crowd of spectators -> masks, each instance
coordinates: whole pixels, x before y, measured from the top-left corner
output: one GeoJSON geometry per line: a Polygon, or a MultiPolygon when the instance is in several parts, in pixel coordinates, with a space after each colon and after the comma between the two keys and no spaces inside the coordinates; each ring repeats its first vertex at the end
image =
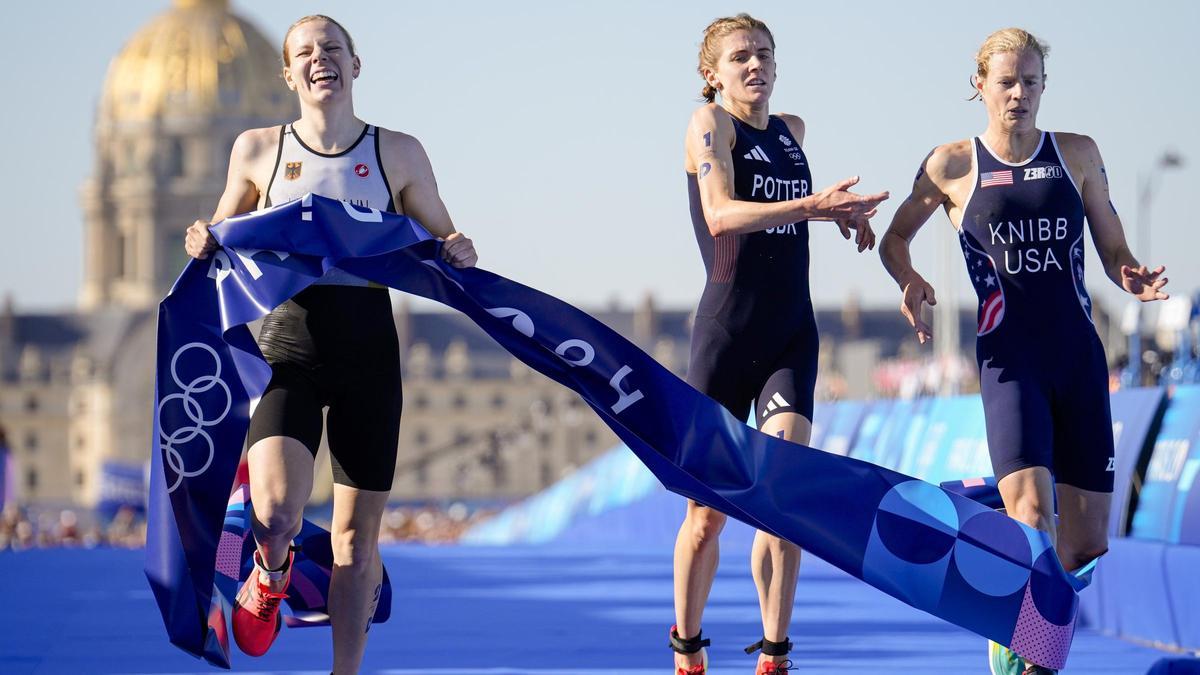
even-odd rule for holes
{"type": "Polygon", "coordinates": [[[384,515],[380,536],[381,543],[414,542],[434,544],[455,543],[469,527],[496,513],[495,509],[471,509],[461,502],[456,502],[444,508],[429,506],[407,506],[389,509],[384,515]]]}
{"type": "Polygon", "coordinates": [[[874,370],[873,383],[878,398],[911,399],[930,396],[941,396],[974,393],[978,391],[978,376],[975,363],[966,356],[960,354],[952,356],[942,357],[900,358],[884,360],[874,370]]]}
{"type": "Polygon", "coordinates": [[[18,551],[35,548],[62,547],[95,548],[105,546],[112,547],[135,548],[143,546],[145,541],[145,520],[133,507],[122,507],[108,519],[89,512],[72,509],[41,509],[35,510],[9,505],[0,514],[0,551],[18,551]]]}
{"type": "MultiPolygon", "coordinates": [[[[145,545],[146,527],[144,516],[131,507],[122,507],[109,519],[91,512],[72,509],[31,509],[9,506],[0,513],[0,551],[19,551],[39,548],[62,547],[96,548],[103,547],[138,548],[145,545]]],[[[459,501],[448,506],[403,506],[388,509],[383,520],[380,538],[381,543],[411,542],[440,544],[456,542],[469,527],[495,513],[495,509],[471,509],[459,501]]]]}

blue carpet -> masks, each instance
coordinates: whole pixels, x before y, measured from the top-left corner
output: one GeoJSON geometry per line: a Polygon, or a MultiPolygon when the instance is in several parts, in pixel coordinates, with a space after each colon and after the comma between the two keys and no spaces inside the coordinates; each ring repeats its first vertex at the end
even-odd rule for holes
{"type": "MultiPolygon", "coordinates": [[[[611,673],[666,675],[672,662],[665,635],[673,620],[670,548],[626,550],[611,546],[590,548],[577,543],[569,547],[513,548],[395,546],[383,550],[396,591],[392,620],[373,628],[363,671],[404,675],[588,675],[611,673]]],[[[169,644],[141,570],[141,551],[37,550],[0,554],[0,673],[219,673],[169,644]]],[[[800,673],[987,673],[983,640],[910,608],[811,557],[804,562],[791,634],[800,673]]],[[[751,673],[754,661],[740,650],[760,637],[761,628],[745,545],[726,545],[705,620],[705,634],[712,639],[712,674],[751,673]]],[[[331,658],[329,629],[285,629],[271,653],[258,660],[234,653],[234,671],[327,673],[331,658]]],[[[1066,673],[1143,673],[1166,653],[1080,630],[1066,673]]]]}

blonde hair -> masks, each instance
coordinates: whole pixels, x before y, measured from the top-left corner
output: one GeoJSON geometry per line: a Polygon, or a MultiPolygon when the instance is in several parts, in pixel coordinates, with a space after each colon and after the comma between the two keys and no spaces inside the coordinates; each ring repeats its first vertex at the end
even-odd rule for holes
{"type": "MultiPolygon", "coordinates": [[[[758,30],[764,32],[770,41],[772,51],[775,47],[773,36],[765,23],[752,17],[746,13],[741,13],[735,16],[719,18],[710,23],[704,32],[704,37],[699,50],[699,64],[697,70],[703,79],[705,69],[716,70],[720,55],[720,41],[725,37],[738,30],[745,30],[749,31],[758,30]]],[[[701,98],[709,103],[714,102],[717,90],[706,82],[701,93],[701,98]]]]}
{"type": "Polygon", "coordinates": [[[287,47],[287,43],[291,33],[302,24],[312,21],[320,20],[328,22],[334,25],[342,32],[345,37],[351,56],[357,55],[353,39],[345,28],[336,20],[326,15],[318,14],[303,16],[290,26],[285,34],[282,45],[282,57],[284,68],[290,67],[290,57],[287,47]]]}
{"type": "Polygon", "coordinates": [[[981,78],[986,78],[988,71],[988,66],[991,56],[1002,53],[1019,52],[1030,50],[1036,52],[1042,61],[1044,71],[1044,64],[1050,50],[1048,45],[1024,29],[1012,27],[996,31],[987,37],[979,49],[975,57],[977,66],[976,77],[981,78]]]}

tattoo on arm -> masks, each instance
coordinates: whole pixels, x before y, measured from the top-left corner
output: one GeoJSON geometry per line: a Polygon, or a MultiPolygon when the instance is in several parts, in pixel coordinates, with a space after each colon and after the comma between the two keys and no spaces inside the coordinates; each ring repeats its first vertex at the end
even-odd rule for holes
{"type": "Polygon", "coordinates": [[[713,132],[709,131],[704,133],[703,138],[705,147],[712,147],[712,133],[713,132]]]}
{"type": "MultiPolygon", "coordinates": [[[[1103,179],[1106,191],[1109,187],[1109,183],[1105,167],[1102,164],[1099,169],[1103,179]]],[[[1117,215],[1117,210],[1110,197],[1108,203],[1114,215],[1117,215]]]]}
{"type": "Polygon", "coordinates": [[[703,178],[710,172],[712,167],[710,163],[706,162],[701,164],[699,174],[699,178],[703,178]]]}
{"type": "Polygon", "coordinates": [[[917,183],[926,173],[926,167],[930,159],[936,151],[936,148],[929,152],[920,165],[913,181],[914,191],[917,183]]]}

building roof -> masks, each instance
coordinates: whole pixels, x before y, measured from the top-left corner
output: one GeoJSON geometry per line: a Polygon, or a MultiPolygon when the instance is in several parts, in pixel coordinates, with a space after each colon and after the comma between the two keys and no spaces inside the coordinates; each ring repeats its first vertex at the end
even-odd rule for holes
{"type": "Polygon", "coordinates": [[[281,55],[253,25],[229,11],[227,0],[176,0],[172,8],[154,18],[131,37],[110,65],[101,100],[99,123],[118,123],[162,118],[203,119],[222,117],[285,119],[294,115],[295,101],[281,79],[281,55]]]}

